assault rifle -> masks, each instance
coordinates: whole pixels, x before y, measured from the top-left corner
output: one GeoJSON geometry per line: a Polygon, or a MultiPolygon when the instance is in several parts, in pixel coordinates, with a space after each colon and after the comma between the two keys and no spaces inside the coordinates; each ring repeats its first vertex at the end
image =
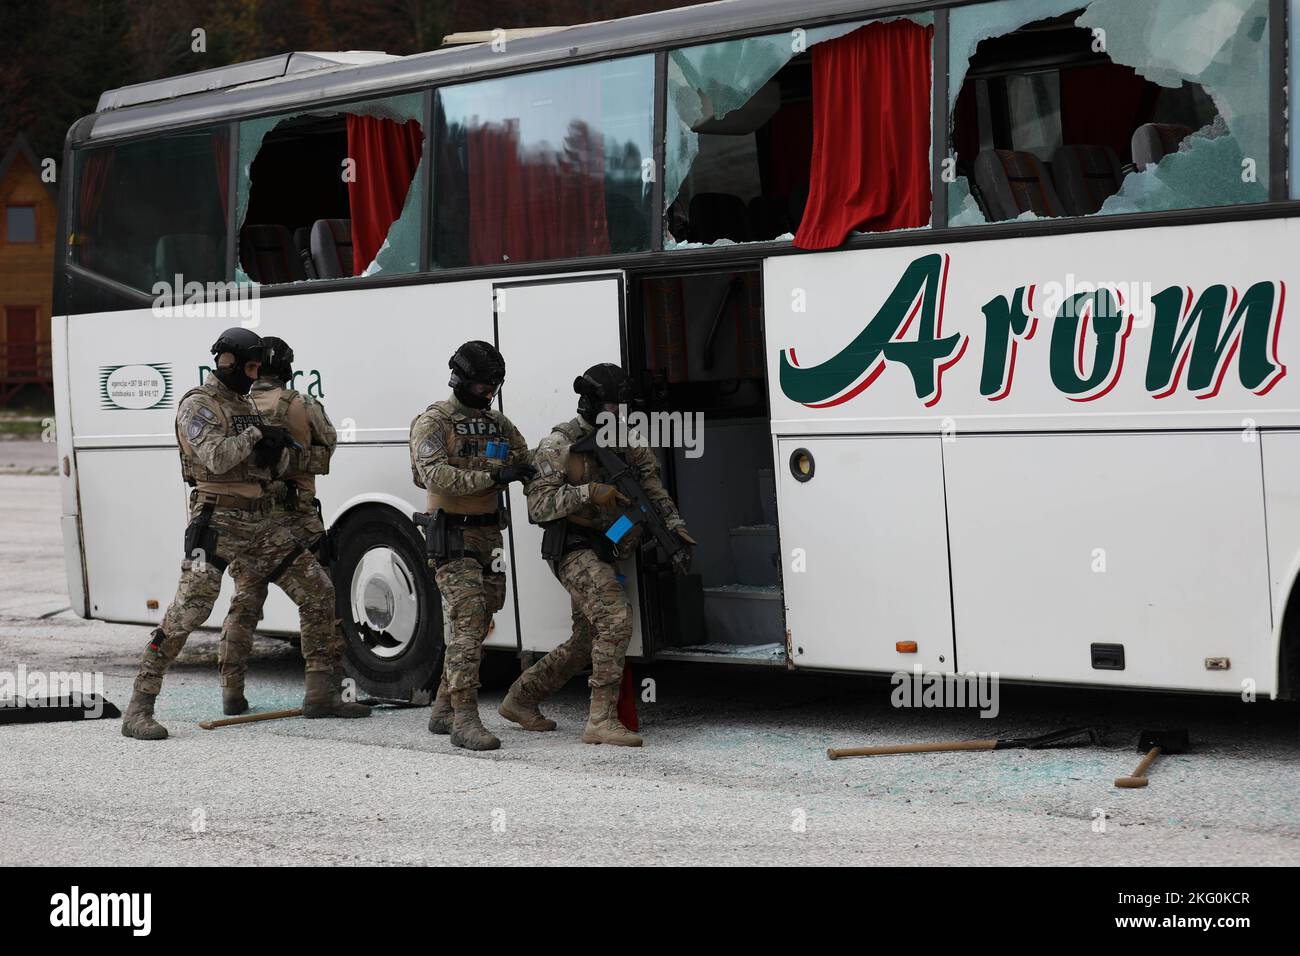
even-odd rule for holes
{"type": "Polygon", "coordinates": [[[597,440],[598,431],[594,431],[570,447],[570,452],[593,453],[607,474],[606,481],[632,502],[631,508],[606,530],[605,536],[615,544],[619,543],[633,527],[639,524],[645,527],[673,565],[683,574],[689,571],[691,556],[691,546],[667,526],[655,505],[648,497],[631,467],[613,449],[600,445],[597,440]]]}

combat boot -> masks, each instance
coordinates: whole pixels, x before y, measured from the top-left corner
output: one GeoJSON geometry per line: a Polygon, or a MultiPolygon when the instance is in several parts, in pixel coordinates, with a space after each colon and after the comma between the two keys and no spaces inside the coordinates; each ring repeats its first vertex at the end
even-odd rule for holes
{"type": "Polygon", "coordinates": [[[244,688],[242,683],[238,685],[222,686],[222,702],[223,714],[227,716],[235,716],[246,712],[250,707],[244,693],[244,688]]]}
{"type": "Polygon", "coordinates": [[[503,717],[519,725],[525,730],[543,732],[556,730],[557,725],[555,721],[545,717],[538,708],[538,701],[532,698],[523,688],[518,678],[510,688],[506,697],[497,712],[503,717]]]}
{"type": "Polygon", "coordinates": [[[618,718],[617,711],[619,692],[619,684],[592,687],[589,719],[582,737],[583,743],[598,744],[605,743],[618,746],[641,747],[643,742],[641,737],[626,728],[618,718]]]}
{"type": "Polygon", "coordinates": [[[149,694],[136,690],[133,694],[122,720],[121,731],[124,736],[141,740],[164,740],[168,735],[168,730],[154,719],[154,706],[157,694],[149,694]]]}
{"type": "Polygon", "coordinates": [[[450,740],[453,746],[476,751],[482,751],[498,749],[501,741],[483,726],[478,711],[477,688],[452,692],[451,697],[454,713],[453,723],[450,740]]]}
{"type": "Polygon", "coordinates": [[[452,706],[449,688],[444,676],[440,681],[435,699],[433,703],[428,724],[428,731],[433,734],[440,735],[449,735],[452,731],[454,710],[452,706]]]}
{"type": "Polygon", "coordinates": [[[360,718],[370,716],[370,707],[357,703],[343,702],[338,684],[334,684],[332,672],[328,671],[307,671],[305,677],[305,694],[303,706],[303,717],[308,718],[360,718]]]}

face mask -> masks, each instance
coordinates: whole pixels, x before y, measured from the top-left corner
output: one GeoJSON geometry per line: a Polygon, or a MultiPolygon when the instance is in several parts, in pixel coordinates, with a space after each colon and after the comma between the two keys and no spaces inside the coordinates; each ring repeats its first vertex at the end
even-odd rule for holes
{"type": "Polygon", "coordinates": [[[245,374],[243,366],[237,365],[217,367],[214,374],[229,389],[239,395],[248,395],[254,381],[245,374]]]}
{"type": "Polygon", "coordinates": [[[476,410],[482,410],[489,407],[493,398],[495,397],[496,387],[488,384],[480,383],[470,383],[455,389],[456,396],[461,403],[476,410]]]}

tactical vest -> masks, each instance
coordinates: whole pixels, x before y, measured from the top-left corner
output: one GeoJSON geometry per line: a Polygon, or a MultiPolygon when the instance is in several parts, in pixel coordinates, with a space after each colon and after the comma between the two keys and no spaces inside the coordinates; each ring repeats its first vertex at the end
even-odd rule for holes
{"type": "MultiPolygon", "coordinates": [[[[569,451],[565,466],[567,485],[579,486],[593,482],[605,482],[608,476],[604,468],[594,455],[569,451]]],[[[587,504],[569,516],[573,523],[589,528],[594,527],[602,530],[610,524],[613,519],[607,514],[603,513],[593,504],[587,504]]],[[[552,431],[564,435],[570,446],[581,440],[586,433],[571,421],[556,425],[552,431]]]]}
{"type": "MultiPolygon", "coordinates": [[[[295,440],[306,449],[312,445],[310,424],[305,421],[292,425],[290,421],[289,412],[295,400],[300,398],[297,390],[281,387],[259,389],[255,385],[249,396],[268,424],[288,429],[295,440]]],[[[305,494],[308,502],[315,497],[315,475],[299,472],[283,476],[281,480],[294,482],[305,494]]]]}
{"type": "MultiPolygon", "coordinates": [[[[219,474],[209,471],[195,454],[178,417],[175,426],[182,476],[186,483],[202,491],[253,498],[261,497],[265,484],[273,478],[268,469],[257,466],[251,454],[229,470],[219,474]]],[[[214,401],[216,409],[208,427],[217,428],[225,438],[236,435],[248,427],[257,425],[260,420],[254,409],[242,396],[232,400],[215,387],[205,385],[189,390],[181,399],[178,408],[192,395],[202,392],[214,401]]],[[[206,418],[210,410],[205,407],[198,413],[206,418]]]]}
{"type": "MultiPolygon", "coordinates": [[[[473,416],[457,410],[447,401],[433,403],[427,408],[425,414],[437,408],[445,412],[443,427],[448,464],[453,467],[471,471],[488,472],[493,466],[501,464],[502,460],[486,457],[486,444],[492,439],[507,441],[506,429],[502,426],[501,413],[486,409],[481,415],[473,416]]],[[[451,514],[476,515],[495,513],[499,508],[498,489],[492,488],[476,495],[442,495],[427,489],[427,512],[432,513],[439,508],[451,514]]],[[[424,487],[416,474],[416,483],[424,487]]]]}

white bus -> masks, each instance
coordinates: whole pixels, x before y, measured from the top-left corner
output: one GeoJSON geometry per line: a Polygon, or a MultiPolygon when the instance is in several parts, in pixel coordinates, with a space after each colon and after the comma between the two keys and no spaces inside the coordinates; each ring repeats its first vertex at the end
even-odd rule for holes
{"type": "MultiPolygon", "coordinates": [[[[573,377],[597,361],[622,361],[652,411],[703,413],[703,455],[662,451],[663,474],[699,544],[693,578],[675,583],[648,554],[626,568],[637,617],[633,656],[854,672],[991,672],[1009,680],[1270,696],[1294,694],[1300,674],[1300,374],[1300,331],[1285,311],[1296,289],[1300,177],[1286,124],[1294,0],[729,1],[413,55],[293,54],[111,91],[68,134],[54,319],[63,528],[72,605],[87,618],[156,624],[176,585],[186,507],[172,428],[178,396],[201,381],[208,346],[232,320],[220,300],[233,287],[258,294],[244,323],[289,341],[298,355],[297,387],[322,399],[343,438],[320,492],[325,517],[342,535],[335,576],[351,671],[365,690],[393,698],[428,691],[440,663],[442,616],[410,515],[424,500],[409,478],[407,439],[411,418],[447,393],[447,357],[465,339],[495,341],[508,361],[503,407],[533,445],[574,413],[573,377]],[[189,305],[165,308],[170,289],[189,305]]],[[[487,644],[523,655],[543,653],[568,636],[569,600],[539,556],[540,534],[510,486],[509,597],[487,644]]],[[[293,633],[293,606],[275,591],[264,628],[293,633]]]]}

